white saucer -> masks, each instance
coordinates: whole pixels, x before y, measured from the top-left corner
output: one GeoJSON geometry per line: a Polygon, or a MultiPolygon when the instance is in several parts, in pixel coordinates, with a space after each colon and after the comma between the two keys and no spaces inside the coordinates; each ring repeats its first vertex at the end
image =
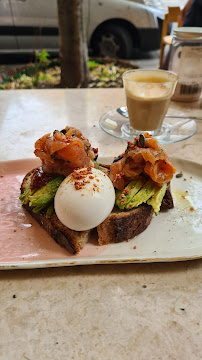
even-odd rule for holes
{"type": "MultiPolygon", "coordinates": [[[[188,117],[180,118],[177,116],[175,117],[165,117],[163,125],[158,135],[152,135],[162,144],[168,144],[178,142],[186,139],[194,135],[197,129],[196,122],[192,118],[188,117]]],[[[139,135],[142,132],[138,131],[135,133],[133,129],[130,128],[129,122],[127,116],[127,110],[125,107],[123,107],[109,111],[102,116],[99,121],[99,124],[102,130],[106,132],[107,134],[125,141],[133,141],[135,136],[139,135]]]]}

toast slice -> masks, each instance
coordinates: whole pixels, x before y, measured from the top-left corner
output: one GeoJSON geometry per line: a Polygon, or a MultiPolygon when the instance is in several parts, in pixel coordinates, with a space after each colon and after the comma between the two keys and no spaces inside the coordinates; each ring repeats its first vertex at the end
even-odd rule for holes
{"type": "MultiPolygon", "coordinates": [[[[122,211],[115,206],[111,213],[101,224],[97,226],[98,240],[99,245],[104,245],[128,240],[136,236],[145,230],[149,225],[152,219],[153,213],[153,208],[146,204],[144,204],[127,211],[122,211]]],[[[49,234],[58,244],[66,249],[73,254],[77,254],[85,245],[89,239],[92,230],[82,231],[75,231],[70,229],[62,224],[55,213],[52,214],[50,218],[46,218],[46,211],[43,210],[38,213],[33,212],[33,208],[27,204],[23,206],[30,214],[49,234]]],[[[161,210],[169,209],[173,207],[173,201],[170,189],[170,185],[169,183],[161,206],[161,210]]],[[[21,187],[21,193],[24,193],[26,187],[31,181],[36,169],[32,169],[24,178],[21,187]]]]}
{"type": "Polygon", "coordinates": [[[115,207],[110,215],[97,227],[98,235],[98,239],[99,245],[103,245],[125,241],[132,238],[136,236],[145,230],[149,225],[152,219],[153,212],[154,212],[152,207],[146,204],[144,204],[136,208],[126,211],[122,211],[116,207],[115,207]]]}
{"type": "MultiPolygon", "coordinates": [[[[66,249],[73,254],[77,254],[84,247],[88,240],[90,236],[91,230],[85,231],[75,231],[68,228],[62,224],[55,213],[52,214],[50,218],[46,218],[46,211],[42,211],[38,213],[33,213],[33,208],[27,204],[23,206],[30,214],[49,234],[58,244],[66,249]]],[[[35,170],[34,169],[28,173],[24,178],[21,187],[21,193],[23,193],[25,189],[27,184],[30,182],[35,170]]]]}
{"type": "MultiPolygon", "coordinates": [[[[133,238],[145,230],[149,225],[151,221],[154,212],[152,207],[146,204],[142,204],[136,208],[134,208],[128,211],[122,210],[115,206],[111,214],[97,227],[98,235],[98,241],[100,245],[104,245],[124,241],[133,238]]],[[[160,211],[170,209],[174,207],[173,200],[170,188],[170,183],[169,183],[166,190],[161,206],[160,211]]]]}

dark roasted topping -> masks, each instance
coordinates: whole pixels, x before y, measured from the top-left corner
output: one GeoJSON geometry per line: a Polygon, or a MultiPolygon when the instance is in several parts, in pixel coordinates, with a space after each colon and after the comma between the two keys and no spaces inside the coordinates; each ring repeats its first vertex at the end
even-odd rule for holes
{"type": "Polygon", "coordinates": [[[66,132],[66,129],[62,129],[60,132],[64,134],[66,134],[67,130],[66,132]]]}
{"type": "Polygon", "coordinates": [[[181,173],[176,174],[176,178],[179,178],[183,176],[183,175],[182,171],[181,173]]]}
{"type": "Polygon", "coordinates": [[[144,135],[142,134],[139,135],[139,139],[140,145],[144,148],[146,145],[146,140],[144,135]]]}
{"type": "Polygon", "coordinates": [[[35,169],[33,174],[31,183],[30,188],[32,190],[36,189],[37,188],[41,188],[46,185],[49,181],[53,179],[55,176],[54,174],[50,174],[46,173],[42,170],[42,167],[38,167],[40,168],[35,169]]]}
{"type": "Polygon", "coordinates": [[[113,164],[114,163],[122,159],[123,157],[123,155],[121,155],[119,156],[113,160],[113,164]]]}

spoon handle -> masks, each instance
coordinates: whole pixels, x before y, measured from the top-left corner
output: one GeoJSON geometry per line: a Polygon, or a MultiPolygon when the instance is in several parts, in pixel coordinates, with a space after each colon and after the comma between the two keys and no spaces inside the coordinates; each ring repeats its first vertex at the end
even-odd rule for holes
{"type": "Polygon", "coordinates": [[[189,119],[202,119],[202,117],[192,116],[188,116],[174,115],[165,115],[165,117],[170,118],[174,118],[189,119]]]}

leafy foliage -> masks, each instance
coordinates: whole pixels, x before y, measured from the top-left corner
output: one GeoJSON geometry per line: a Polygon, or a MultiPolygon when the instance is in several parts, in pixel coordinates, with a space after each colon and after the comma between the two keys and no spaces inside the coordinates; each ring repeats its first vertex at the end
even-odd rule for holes
{"type": "MultiPolygon", "coordinates": [[[[14,74],[8,77],[4,77],[4,81],[0,85],[0,90],[9,89],[23,89],[46,88],[52,88],[60,86],[61,71],[59,61],[57,60],[49,61],[49,55],[45,49],[35,53],[35,62],[21,69],[14,74]]],[[[88,59],[89,77],[89,88],[114,88],[123,86],[122,81],[122,73],[133,68],[133,66],[118,64],[117,62],[111,61],[105,63],[101,60],[88,59]]]]}

